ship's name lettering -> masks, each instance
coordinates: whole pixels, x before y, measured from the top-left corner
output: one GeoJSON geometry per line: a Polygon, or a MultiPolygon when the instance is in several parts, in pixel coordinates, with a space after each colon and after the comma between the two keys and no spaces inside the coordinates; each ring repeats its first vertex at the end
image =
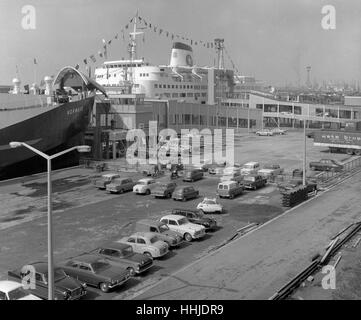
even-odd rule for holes
{"type": "Polygon", "coordinates": [[[81,112],[83,109],[83,107],[76,107],[78,108],[74,108],[67,111],[67,115],[70,115],[81,112]]]}

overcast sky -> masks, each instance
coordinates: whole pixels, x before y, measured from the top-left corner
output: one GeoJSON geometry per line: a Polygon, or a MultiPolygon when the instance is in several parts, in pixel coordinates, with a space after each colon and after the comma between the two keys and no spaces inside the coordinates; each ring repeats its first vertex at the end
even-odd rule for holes
{"type": "MultiPolygon", "coordinates": [[[[102,39],[111,40],[129,21],[138,9],[141,17],[159,28],[198,41],[210,41],[218,37],[225,39],[225,47],[242,74],[251,75],[270,84],[281,85],[287,82],[297,83],[298,77],[303,84],[306,79],[306,65],[312,66],[311,79],[319,81],[326,79],[334,80],[361,81],[361,0],[355,0],[198,0],[11,0],[0,0],[0,40],[1,44],[0,75],[0,84],[10,84],[18,66],[22,83],[32,83],[34,79],[34,69],[33,58],[37,59],[37,80],[46,75],[54,75],[62,66],[79,64],[84,69],[83,59],[97,53],[102,47],[102,39]],[[336,30],[323,30],[321,26],[321,7],[328,4],[334,5],[336,9],[336,30]],[[23,30],[21,23],[23,16],[21,10],[24,5],[33,5],[36,10],[36,30],[23,30]]],[[[144,43],[140,37],[139,56],[155,64],[168,64],[172,40],[147,29],[144,43]]],[[[197,65],[213,65],[215,54],[213,50],[193,45],[195,61],[197,65]]],[[[127,56],[126,44],[119,35],[118,41],[113,41],[108,53],[111,60],[127,56]]],[[[102,62],[98,56],[95,66],[102,62]]],[[[227,68],[232,65],[225,58],[227,68]]]]}

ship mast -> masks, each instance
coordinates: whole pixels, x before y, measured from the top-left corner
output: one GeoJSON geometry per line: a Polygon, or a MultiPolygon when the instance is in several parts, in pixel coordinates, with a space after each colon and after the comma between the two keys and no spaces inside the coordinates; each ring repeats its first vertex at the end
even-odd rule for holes
{"type": "Polygon", "coordinates": [[[133,63],[137,58],[137,53],[136,49],[137,45],[136,39],[137,35],[143,34],[143,32],[137,31],[138,11],[137,12],[134,18],[133,32],[130,32],[131,38],[130,36],[129,51],[131,63],[130,75],[131,87],[131,92],[133,87],[135,79],[134,74],[134,68],[133,63]]]}

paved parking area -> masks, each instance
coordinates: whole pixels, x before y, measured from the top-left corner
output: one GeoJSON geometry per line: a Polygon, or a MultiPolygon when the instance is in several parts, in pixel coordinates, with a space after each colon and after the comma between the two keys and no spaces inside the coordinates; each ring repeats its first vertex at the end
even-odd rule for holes
{"type": "MultiPolygon", "coordinates": [[[[155,199],[150,196],[143,196],[130,193],[114,195],[95,189],[91,182],[96,174],[90,169],[75,168],[56,172],[53,176],[55,261],[59,261],[92,249],[104,242],[118,239],[133,232],[134,221],[146,217],[157,217],[174,207],[195,208],[203,196],[215,196],[218,177],[206,175],[204,179],[194,183],[195,188],[199,189],[201,198],[185,202],[178,202],[168,199],[155,199]]],[[[47,247],[46,192],[46,178],[43,174],[0,183],[0,278],[5,278],[7,271],[32,261],[46,260],[47,247]]],[[[280,195],[275,185],[270,185],[257,191],[249,191],[233,200],[221,199],[220,202],[225,206],[226,212],[221,215],[214,215],[220,227],[217,231],[208,234],[205,239],[189,244],[184,244],[181,249],[174,250],[166,257],[156,262],[154,267],[143,276],[134,278],[125,286],[109,294],[102,295],[96,290],[90,290],[89,298],[104,299],[117,298],[126,299],[170,274],[203,256],[235,233],[237,229],[251,222],[263,223],[284,212],[280,202],[280,195]]],[[[302,166],[302,152],[303,140],[301,132],[291,132],[286,135],[270,137],[244,136],[237,139],[235,145],[235,162],[259,161],[261,165],[267,163],[278,163],[288,171],[302,166]]],[[[307,139],[308,161],[317,160],[324,157],[342,160],[346,158],[346,154],[330,154],[325,150],[313,147],[312,140],[307,139]]],[[[123,173],[124,176],[130,176],[135,180],[141,178],[139,174],[123,173]]],[[[161,180],[170,180],[167,175],[161,180]]],[[[177,184],[185,184],[179,179],[177,184]]]]}

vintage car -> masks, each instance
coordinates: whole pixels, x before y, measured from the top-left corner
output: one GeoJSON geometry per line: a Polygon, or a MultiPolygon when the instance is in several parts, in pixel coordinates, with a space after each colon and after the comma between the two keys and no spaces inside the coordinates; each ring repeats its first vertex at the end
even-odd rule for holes
{"type": "Polygon", "coordinates": [[[61,266],[68,275],[91,286],[99,288],[103,292],[108,292],[112,289],[125,283],[131,278],[130,272],[124,268],[112,265],[109,261],[94,254],[84,254],[79,256],[71,258],[61,264],[61,266]]]}
{"type": "MultiPolygon", "coordinates": [[[[9,277],[18,281],[22,281],[24,279],[29,285],[29,292],[38,297],[44,299],[48,299],[48,265],[44,262],[36,262],[26,265],[30,267],[27,272],[23,272],[24,267],[7,273],[9,277]],[[35,272],[35,289],[31,288],[31,273],[30,268],[34,268],[35,272]]],[[[57,266],[54,269],[54,299],[59,300],[76,300],[86,295],[87,292],[85,283],[79,281],[74,278],[67,275],[61,267],[57,266]]]]}
{"type": "Polygon", "coordinates": [[[281,168],[279,164],[266,164],[262,169],[258,170],[258,174],[266,178],[273,178],[283,173],[283,169],[281,168]]]}
{"type": "Polygon", "coordinates": [[[149,232],[153,233],[161,240],[167,243],[169,247],[175,247],[179,245],[183,240],[179,233],[176,232],[169,229],[169,228],[165,223],[155,220],[147,219],[143,219],[136,222],[135,229],[136,232],[149,232]]]}
{"type": "Polygon", "coordinates": [[[204,198],[203,201],[198,204],[197,207],[198,210],[204,213],[222,213],[223,211],[223,206],[219,203],[217,202],[216,198],[204,198]]]}
{"type": "Polygon", "coordinates": [[[158,258],[163,256],[167,254],[169,250],[168,244],[158,238],[158,236],[153,233],[147,232],[136,232],[130,236],[121,238],[118,242],[127,244],[131,246],[135,252],[143,254],[153,258],[158,258]]]}
{"type": "Polygon", "coordinates": [[[133,190],[133,188],[135,184],[131,178],[117,178],[111,183],[107,185],[106,190],[111,193],[122,193],[124,192],[133,190]]]}
{"type": "Polygon", "coordinates": [[[212,165],[214,166],[212,166],[208,169],[208,173],[212,175],[222,175],[225,168],[220,166],[212,165]]]}
{"type": "MultiPolygon", "coordinates": [[[[296,178],[294,178],[286,182],[280,183],[277,186],[281,193],[283,193],[289,190],[291,190],[303,184],[303,183],[302,179],[296,178]]],[[[317,184],[315,181],[309,180],[310,181],[306,181],[307,191],[310,194],[316,194],[318,190],[317,185],[317,184]]]]}
{"type": "Polygon", "coordinates": [[[0,300],[43,300],[38,297],[32,294],[28,291],[24,289],[22,284],[18,282],[7,280],[3,280],[5,281],[0,281],[0,300]]]}
{"type": "Polygon", "coordinates": [[[216,220],[205,216],[204,213],[198,210],[175,208],[176,209],[172,209],[172,214],[175,215],[180,215],[186,217],[189,222],[203,226],[208,230],[216,229],[217,228],[217,224],[216,220]]]}
{"type": "Polygon", "coordinates": [[[144,194],[149,195],[151,192],[152,188],[154,188],[156,183],[155,179],[149,178],[142,178],[144,179],[140,179],[133,188],[133,192],[137,194],[144,194]]]}
{"type": "Polygon", "coordinates": [[[255,190],[257,189],[265,186],[267,182],[267,179],[260,175],[256,174],[250,174],[252,175],[248,175],[244,176],[242,183],[243,187],[246,189],[250,189],[255,190]]]}
{"type": "Polygon", "coordinates": [[[199,191],[194,189],[194,187],[192,186],[178,186],[172,194],[173,201],[174,200],[179,200],[186,201],[189,199],[197,198],[199,195],[199,191]]]}
{"type": "Polygon", "coordinates": [[[115,179],[120,178],[120,175],[115,173],[110,173],[102,175],[100,179],[96,179],[94,182],[94,185],[99,189],[106,189],[106,186],[114,181],[115,179]]]}
{"type": "Polygon", "coordinates": [[[191,169],[193,170],[188,170],[185,172],[183,177],[183,181],[187,182],[193,182],[202,179],[204,174],[203,170],[197,169],[191,169]]]}
{"type": "Polygon", "coordinates": [[[260,168],[260,164],[257,162],[256,162],[252,161],[254,162],[249,162],[243,165],[243,166],[240,171],[241,175],[243,175],[256,174],[260,168]]]}
{"type": "Polygon", "coordinates": [[[274,128],[270,130],[275,134],[281,135],[285,135],[286,134],[286,130],[278,128],[274,128]]]}
{"type": "Polygon", "coordinates": [[[163,183],[157,183],[155,187],[151,190],[151,195],[155,197],[156,198],[160,197],[164,198],[171,198],[174,191],[176,187],[177,186],[175,182],[167,182],[163,183]]]}
{"type": "Polygon", "coordinates": [[[337,172],[342,171],[343,167],[343,165],[335,160],[331,159],[322,159],[319,161],[310,162],[309,165],[311,170],[324,171],[330,171],[337,172]]]}
{"type": "Polygon", "coordinates": [[[273,136],[274,134],[272,130],[266,129],[262,129],[264,130],[260,130],[256,132],[256,135],[261,136],[273,136]]]}
{"type": "Polygon", "coordinates": [[[148,269],[153,266],[153,259],[145,255],[134,252],[132,247],[129,245],[117,242],[113,242],[104,245],[90,252],[91,254],[95,254],[109,261],[111,264],[118,265],[128,270],[131,276],[138,274],[140,274],[148,269]]]}
{"type": "Polygon", "coordinates": [[[241,169],[237,166],[228,166],[224,168],[222,174],[225,175],[235,174],[239,173],[240,175],[241,171],[240,171],[241,169]]]}
{"type": "Polygon", "coordinates": [[[223,174],[220,178],[220,180],[221,182],[226,181],[235,181],[239,182],[242,181],[243,177],[240,173],[239,170],[238,172],[234,172],[229,174],[223,174]]]}
{"type": "Polygon", "coordinates": [[[167,224],[170,229],[171,230],[175,231],[182,235],[182,236],[185,240],[189,242],[193,240],[194,239],[198,239],[204,237],[205,233],[205,227],[200,225],[195,224],[188,221],[184,216],[180,215],[166,215],[161,218],[160,221],[166,224],[167,224]]]}
{"type": "Polygon", "coordinates": [[[237,196],[242,194],[244,190],[244,189],[243,185],[238,182],[230,180],[228,181],[224,181],[218,184],[217,189],[217,195],[221,198],[227,198],[232,199],[237,196]]]}

